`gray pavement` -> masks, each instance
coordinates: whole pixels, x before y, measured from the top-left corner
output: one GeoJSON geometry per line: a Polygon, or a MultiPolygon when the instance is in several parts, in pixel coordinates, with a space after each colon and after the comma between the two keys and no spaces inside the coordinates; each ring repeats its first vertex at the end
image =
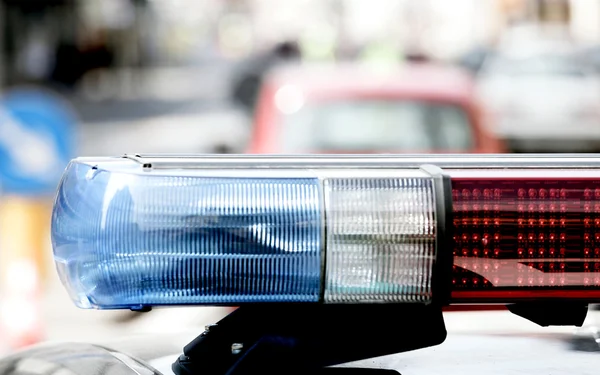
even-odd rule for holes
{"type": "Polygon", "coordinates": [[[249,126],[248,121],[244,114],[234,110],[224,110],[195,114],[172,114],[137,120],[111,121],[104,123],[84,124],[79,135],[78,149],[78,155],[85,156],[117,156],[126,153],[214,153],[217,146],[226,146],[237,152],[244,152],[249,132],[249,126]]]}
{"type": "Polygon", "coordinates": [[[120,155],[127,152],[150,153],[211,153],[219,146],[226,146],[237,153],[245,150],[251,120],[247,113],[230,101],[229,94],[233,71],[233,62],[221,61],[196,67],[174,68],[155,68],[137,72],[119,71],[82,85],[71,101],[80,121],[77,155],[86,156],[107,156],[120,155]]]}

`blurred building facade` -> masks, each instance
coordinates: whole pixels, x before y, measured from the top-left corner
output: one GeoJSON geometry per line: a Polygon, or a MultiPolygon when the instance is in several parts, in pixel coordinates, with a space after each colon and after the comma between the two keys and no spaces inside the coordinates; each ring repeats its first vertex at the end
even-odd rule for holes
{"type": "Polygon", "coordinates": [[[600,42],[600,0],[373,0],[368,2],[357,0],[181,0],[1,0],[0,5],[0,28],[2,35],[0,48],[1,82],[6,85],[28,82],[51,81],[67,88],[73,87],[88,73],[104,69],[136,68],[155,65],[172,65],[197,63],[215,56],[236,59],[266,49],[283,40],[297,40],[308,58],[318,60],[354,58],[375,53],[397,57],[410,53],[424,53],[434,58],[451,59],[473,47],[495,43],[506,29],[520,23],[542,23],[562,25],[576,41],[592,44],[600,42]]]}

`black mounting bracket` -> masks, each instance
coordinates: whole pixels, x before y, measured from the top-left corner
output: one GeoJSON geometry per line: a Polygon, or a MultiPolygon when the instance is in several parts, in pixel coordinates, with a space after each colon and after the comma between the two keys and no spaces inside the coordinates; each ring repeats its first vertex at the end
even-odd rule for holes
{"type": "Polygon", "coordinates": [[[445,340],[446,332],[440,305],[385,304],[375,305],[316,305],[246,305],[236,310],[216,324],[207,327],[205,331],[185,347],[183,353],[172,366],[174,373],[178,375],[204,374],[208,375],[269,374],[311,374],[315,373],[372,374],[398,373],[391,370],[339,368],[327,368],[330,366],[438,345],[445,340]]]}
{"type": "Polygon", "coordinates": [[[587,315],[588,309],[588,304],[584,302],[547,301],[549,302],[523,302],[507,305],[508,310],[517,315],[541,326],[568,326],[572,325],[580,327],[582,326],[587,315]]]}

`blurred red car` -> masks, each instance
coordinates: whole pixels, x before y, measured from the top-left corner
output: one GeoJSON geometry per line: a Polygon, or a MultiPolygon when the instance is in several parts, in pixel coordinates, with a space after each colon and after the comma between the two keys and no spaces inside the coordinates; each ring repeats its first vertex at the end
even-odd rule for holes
{"type": "Polygon", "coordinates": [[[257,104],[249,149],[250,153],[466,153],[497,153],[505,151],[503,145],[484,125],[485,116],[475,100],[472,81],[468,75],[454,68],[425,64],[408,64],[394,70],[354,65],[340,65],[325,67],[294,66],[273,72],[266,77],[257,104]]]}

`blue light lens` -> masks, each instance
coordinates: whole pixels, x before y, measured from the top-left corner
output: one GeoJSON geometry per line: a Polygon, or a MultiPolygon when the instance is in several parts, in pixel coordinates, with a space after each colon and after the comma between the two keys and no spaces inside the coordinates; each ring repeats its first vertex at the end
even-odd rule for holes
{"type": "Polygon", "coordinates": [[[318,178],[242,177],[154,174],[134,173],[118,163],[98,167],[74,160],[69,166],[59,187],[52,218],[52,239],[55,259],[60,277],[76,304],[81,307],[112,308],[135,308],[146,305],[214,304],[234,304],[248,302],[318,302],[321,291],[322,209],[320,201],[321,190],[318,178]]]}

